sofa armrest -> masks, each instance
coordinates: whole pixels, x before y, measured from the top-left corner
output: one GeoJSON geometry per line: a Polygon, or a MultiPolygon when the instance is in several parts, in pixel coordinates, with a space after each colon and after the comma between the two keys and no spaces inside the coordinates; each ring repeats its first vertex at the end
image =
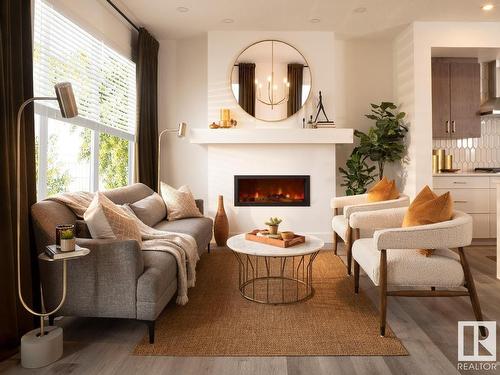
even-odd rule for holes
{"type": "MultiPolygon", "coordinates": [[[[102,317],[136,318],[137,280],[144,270],[144,264],[142,251],[138,242],[134,240],[123,240],[83,239],[77,238],[77,245],[91,249],[91,251],[87,256],[73,260],[68,261],[67,285],[68,289],[65,303],[59,313],[63,315],[102,317]]],[[[48,309],[56,305],[61,297],[62,283],[62,271],[61,262],[41,262],[40,266],[46,304],[48,309]]]]}
{"type": "Polygon", "coordinates": [[[343,196],[339,197],[335,197],[331,199],[331,207],[332,209],[339,208],[337,209],[343,208],[346,206],[363,204],[367,202],[367,194],[359,194],[361,195],[343,196]]]}
{"type": "Polygon", "coordinates": [[[354,212],[374,211],[392,208],[404,207],[408,207],[410,202],[409,197],[405,195],[402,195],[397,199],[375,202],[366,203],[354,205],[344,206],[344,215],[348,220],[354,212]]]}
{"type": "Polygon", "coordinates": [[[472,218],[468,215],[461,212],[455,211],[454,216],[451,220],[432,224],[409,227],[380,230],[374,233],[374,239],[377,244],[378,250],[391,249],[425,249],[452,248],[470,246],[472,239],[472,218]]]}
{"type": "Polygon", "coordinates": [[[401,227],[407,208],[405,207],[400,207],[398,208],[393,208],[374,211],[368,211],[354,212],[349,218],[349,223],[350,227],[368,230],[373,230],[387,228],[394,228],[401,227]]]}
{"type": "Polygon", "coordinates": [[[196,199],[195,202],[197,207],[201,213],[203,216],[204,214],[204,203],[203,199],[196,199]]]}

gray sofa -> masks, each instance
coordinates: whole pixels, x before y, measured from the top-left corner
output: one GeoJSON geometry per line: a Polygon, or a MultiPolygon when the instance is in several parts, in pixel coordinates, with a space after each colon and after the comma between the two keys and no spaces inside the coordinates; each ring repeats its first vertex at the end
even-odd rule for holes
{"type": "MultiPolygon", "coordinates": [[[[90,238],[84,222],[76,217],[66,206],[50,200],[43,200],[33,205],[31,211],[38,253],[43,252],[46,245],[55,243],[55,225],[60,224],[76,224],[77,232],[77,244],[91,249],[90,254],[82,258],[68,262],[68,288],[66,301],[57,314],[67,316],[124,318],[141,320],[148,323],[150,342],[154,342],[154,322],[167,304],[177,292],[177,267],[173,256],[165,252],[157,251],[141,251],[139,244],[133,240],[124,241],[95,239],[90,238]]],[[[208,250],[212,236],[213,222],[209,217],[183,219],[171,222],[164,219],[154,227],[161,230],[190,234],[195,238],[200,255],[208,250]]],[[[58,262],[40,262],[40,275],[43,287],[44,298],[47,310],[57,305],[61,297],[62,285],[62,265],[58,262]]],[[[105,195],[116,204],[134,203],[152,194],[153,190],[143,184],[138,184],[106,191],[105,195]]],[[[197,206],[203,214],[203,201],[197,200],[197,206]]]]}

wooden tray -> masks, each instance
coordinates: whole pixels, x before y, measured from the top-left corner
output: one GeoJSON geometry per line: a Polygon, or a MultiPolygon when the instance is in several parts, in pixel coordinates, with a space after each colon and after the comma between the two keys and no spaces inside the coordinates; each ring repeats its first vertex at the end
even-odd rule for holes
{"type": "Polygon", "coordinates": [[[305,236],[295,235],[294,238],[288,240],[278,239],[268,237],[264,236],[257,236],[258,230],[245,234],[245,239],[251,241],[262,243],[268,245],[284,248],[291,247],[300,244],[305,243],[305,236]]]}

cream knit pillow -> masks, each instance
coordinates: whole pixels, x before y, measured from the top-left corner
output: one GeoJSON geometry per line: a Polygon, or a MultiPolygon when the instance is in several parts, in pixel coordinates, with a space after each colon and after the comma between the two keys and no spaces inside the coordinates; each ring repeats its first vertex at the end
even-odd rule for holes
{"type": "Polygon", "coordinates": [[[132,239],[141,242],[141,233],[134,219],[120,207],[115,204],[101,192],[97,192],[88,208],[84,214],[84,219],[87,225],[92,238],[107,239],[116,239],[121,240],[132,239]]]}
{"type": "Polygon", "coordinates": [[[197,217],[201,217],[203,216],[197,207],[195,200],[188,186],[184,185],[177,189],[174,188],[162,182],[161,183],[161,194],[167,208],[167,220],[172,221],[185,218],[197,217]]]}

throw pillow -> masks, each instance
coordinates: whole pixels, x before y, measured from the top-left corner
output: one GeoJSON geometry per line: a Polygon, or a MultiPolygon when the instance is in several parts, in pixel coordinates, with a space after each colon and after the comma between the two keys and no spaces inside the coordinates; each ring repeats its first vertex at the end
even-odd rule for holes
{"type": "Polygon", "coordinates": [[[381,180],[368,191],[368,195],[367,200],[369,202],[374,202],[385,201],[389,200],[398,199],[400,195],[395,183],[395,180],[390,181],[384,176],[382,180],[381,180]]]}
{"type": "Polygon", "coordinates": [[[203,216],[197,207],[195,200],[188,186],[181,186],[178,190],[162,182],[161,185],[161,194],[167,208],[167,220],[172,221],[185,218],[197,217],[201,217],[203,216]]]}
{"type": "Polygon", "coordinates": [[[128,204],[138,218],[145,224],[150,227],[153,227],[166,217],[167,213],[166,207],[164,202],[160,195],[155,192],[149,196],[134,203],[128,204]]]}
{"type": "Polygon", "coordinates": [[[115,204],[101,192],[96,192],[94,198],[84,214],[84,219],[87,224],[89,231],[93,238],[106,239],[116,239],[121,240],[132,239],[141,242],[141,233],[134,219],[127,214],[123,209],[115,204]]]}
{"type": "MultiPolygon", "coordinates": [[[[448,192],[440,196],[438,196],[426,185],[409,206],[404,217],[402,227],[408,227],[431,224],[446,221],[451,219],[453,214],[453,202],[450,193],[448,192]]],[[[430,249],[420,249],[419,252],[426,256],[430,256],[434,250],[430,249]]]]}

